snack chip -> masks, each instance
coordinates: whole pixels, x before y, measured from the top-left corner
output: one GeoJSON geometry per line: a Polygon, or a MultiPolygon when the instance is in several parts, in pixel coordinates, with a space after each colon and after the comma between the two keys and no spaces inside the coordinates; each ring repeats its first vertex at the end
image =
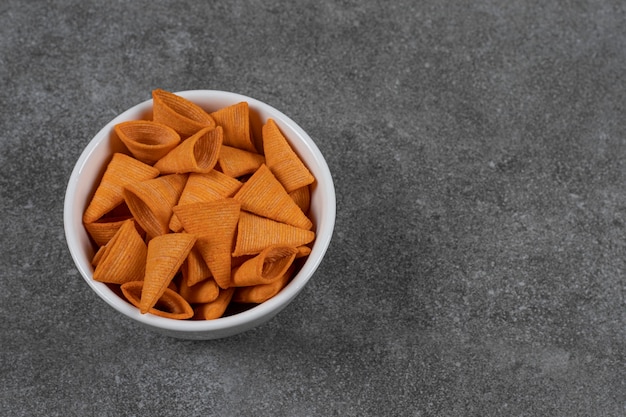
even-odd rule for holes
{"type": "Polygon", "coordinates": [[[141,237],[135,228],[134,221],[129,219],[124,222],[110,241],[99,251],[93,276],[94,280],[101,282],[115,284],[122,284],[126,282],[143,279],[146,262],[146,245],[141,237]]]}
{"type": "Polygon", "coordinates": [[[158,236],[150,240],[148,244],[145,266],[144,284],[142,289],[140,303],[140,312],[147,313],[150,308],[154,307],[157,302],[176,274],[192,248],[196,240],[195,236],[185,233],[172,233],[158,236]]]}
{"type": "Polygon", "coordinates": [[[85,223],[85,228],[98,247],[106,245],[124,223],[128,220],[135,221],[130,217],[124,217],[120,218],[101,219],[91,223],[85,223]]]}
{"type": "Polygon", "coordinates": [[[263,250],[260,254],[246,261],[238,267],[233,269],[231,277],[231,286],[236,287],[243,287],[264,284],[268,284],[276,280],[286,273],[291,266],[296,257],[298,249],[294,247],[278,245],[271,245],[263,250]]]}
{"type": "Polygon", "coordinates": [[[277,279],[270,283],[236,288],[235,293],[233,296],[233,301],[240,303],[252,303],[256,304],[264,302],[273,297],[285,287],[289,281],[290,277],[294,270],[293,265],[288,271],[277,279]]]}
{"type": "Polygon", "coordinates": [[[220,288],[226,289],[230,286],[231,264],[231,253],[240,212],[240,203],[231,198],[225,198],[220,200],[176,206],[173,210],[183,225],[185,231],[197,237],[197,246],[199,251],[220,288]]]}
{"type": "Polygon", "coordinates": [[[257,152],[252,140],[250,129],[249,107],[247,102],[241,102],[239,103],[225,107],[210,114],[217,124],[224,129],[224,145],[226,145],[252,152],[257,152]]]}
{"type": "MultiPolygon", "coordinates": [[[[206,174],[190,173],[185,186],[177,204],[182,205],[200,202],[208,202],[232,196],[241,187],[242,183],[236,179],[228,176],[216,170],[213,170],[206,174]]],[[[171,218],[169,226],[171,230],[176,232],[182,230],[182,225],[174,213],[171,218]]]]}
{"type": "Polygon", "coordinates": [[[311,229],[312,223],[288,194],[264,163],[243,185],[233,198],[237,200],[241,203],[242,209],[280,222],[304,229],[311,229]]]}
{"type": "Polygon", "coordinates": [[[231,300],[235,291],[234,287],[226,289],[220,289],[218,297],[214,300],[210,302],[197,305],[194,309],[193,319],[210,320],[218,318],[223,315],[231,300]]]}
{"type": "Polygon", "coordinates": [[[218,159],[218,163],[221,171],[228,176],[235,178],[243,176],[255,172],[265,161],[264,156],[253,152],[229,146],[223,145],[218,159]]]}
{"type": "Polygon", "coordinates": [[[183,278],[190,287],[212,276],[210,271],[198,249],[195,245],[188,255],[187,258],[183,264],[181,270],[183,278]]]}
{"type": "Polygon", "coordinates": [[[291,192],[299,188],[313,183],[315,179],[302,161],[293,150],[273,119],[269,119],[262,129],[264,151],[267,165],[288,192],[291,192]]]}
{"type": "Polygon", "coordinates": [[[182,139],[184,139],[205,128],[216,127],[215,120],[205,111],[201,107],[190,101],[180,96],[161,89],[157,89],[152,92],[153,102],[153,121],[161,123],[169,126],[179,133],[182,139]]]}
{"type": "Polygon", "coordinates": [[[83,223],[91,223],[99,219],[124,201],[123,190],[125,185],[135,182],[143,181],[149,179],[155,178],[160,174],[158,170],[127,155],[120,153],[115,153],[107,166],[101,181],[98,186],[83,216],[83,223]]]}
{"type": "Polygon", "coordinates": [[[310,206],[310,189],[308,185],[296,189],[288,194],[294,201],[302,211],[304,213],[308,213],[310,206]]]}
{"type": "MultiPolygon", "coordinates": [[[[149,313],[166,318],[182,320],[192,318],[194,313],[192,306],[180,295],[173,289],[168,287],[164,291],[153,307],[148,310],[149,313]]],[[[141,305],[141,295],[143,291],[144,281],[132,281],[121,285],[121,291],[128,301],[139,309],[141,305]]]]}
{"type": "Polygon", "coordinates": [[[196,284],[190,285],[185,278],[182,278],[179,290],[181,296],[190,303],[195,304],[207,303],[213,301],[218,297],[220,289],[215,280],[211,278],[206,279],[196,284]]]}
{"type": "Polygon", "coordinates": [[[173,206],[177,203],[186,183],[187,176],[183,174],[171,174],[145,181],[128,184],[124,189],[124,198],[133,216],[150,238],[165,234],[169,232],[169,224],[172,213],[173,206]]]}
{"type": "Polygon", "coordinates": [[[232,256],[252,255],[260,253],[261,251],[269,246],[279,244],[287,246],[300,246],[305,245],[313,241],[315,237],[315,233],[313,231],[300,228],[242,211],[239,220],[235,248],[232,256]]]}
{"type": "Polygon", "coordinates": [[[181,140],[180,135],[173,129],[163,124],[147,120],[134,120],[117,124],[114,128],[117,135],[135,158],[149,165],[153,165],[157,161],[177,146],[181,140]]]}
{"type": "Polygon", "coordinates": [[[157,161],[154,167],[158,169],[161,174],[178,174],[195,172],[196,173],[207,173],[211,171],[217,162],[223,139],[223,132],[220,126],[216,128],[209,127],[201,130],[183,141],[176,147],[167,154],[157,161]]]}

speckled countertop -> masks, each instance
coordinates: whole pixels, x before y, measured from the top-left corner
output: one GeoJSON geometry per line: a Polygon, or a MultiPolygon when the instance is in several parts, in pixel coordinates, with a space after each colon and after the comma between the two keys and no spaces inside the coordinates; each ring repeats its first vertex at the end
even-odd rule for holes
{"type": "Polygon", "coordinates": [[[0,411],[6,416],[164,416],[169,415],[248,416],[626,416],[626,5],[623,1],[552,2],[534,1],[232,1],[3,1],[0,7],[0,244],[0,411]],[[74,163],[92,136],[118,113],[148,98],[155,87],[168,90],[211,89],[234,91],[265,101],[289,115],[313,137],[330,165],[337,192],[337,227],[327,255],[315,277],[294,302],[269,323],[231,338],[203,342],[172,339],[144,330],[111,309],[90,290],[74,266],[65,243],[62,215],[65,188],[74,163]]]}

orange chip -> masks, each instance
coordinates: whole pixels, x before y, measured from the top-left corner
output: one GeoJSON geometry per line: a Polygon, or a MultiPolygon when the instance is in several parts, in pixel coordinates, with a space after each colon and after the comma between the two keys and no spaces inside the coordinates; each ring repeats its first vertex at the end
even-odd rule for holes
{"type": "Polygon", "coordinates": [[[158,170],[127,155],[120,153],[115,153],[107,166],[101,181],[96,190],[83,216],[83,223],[91,223],[97,220],[120,204],[124,201],[123,192],[124,186],[133,182],[142,181],[154,178],[158,176],[159,172],[158,170]]]}
{"type": "Polygon", "coordinates": [[[169,153],[157,161],[154,167],[158,169],[161,174],[190,173],[190,172],[207,173],[211,171],[217,162],[223,138],[223,133],[222,128],[218,126],[217,128],[204,128],[182,142],[169,153]]]}
{"type": "Polygon", "coordinates": [[[120,284],[131,281],[139,280],[143,279],[145,269],[146,257],[146,246],[142,238],[137,231],[135,227],[134,221],[129,219],[124,222],[113,237],[101,251],[98,251],[98,256],[95,262],[96,266],[93,275],[93,279],[100,282],[120,284]]]}
{"type": "Polygon", "coordinates": [[[91,264],[94,269],[98,267],[97,266],[102,257],[106,251],[106,246],[100,246],[94,255],[92,259],[91,264]]]}
{"type": "Polygon", "coordinates": [[[206,303],[197,305],[194,309],[194,319],[207,320],[216,319],[222,317],[231,300],[236,288],[232,288],[224,289],[220,289],[218,297],[213,301],[206,303]]]}
{"type": "MultiPolygon", "coordinates": [[[[181,320],[192,318],[194,313],[192,307],[185,299],[172,289],[166,288],[161,296],[157,301],[154,307],[149,309],[148,313],[162,317],[181,320]]],[[[123,284],[121,287],[122,292],[128,301],[136,307],[140,309],[141,301],[140,302],[144,281],[133,281],[123,284]]]]}
{"type": "Polygon", "coordinates": [[[152,92],[153,102],[153,121],[167,125],[178,132],[182,139],[186,138],[205,128],[212,128],[216,127],[215,120],[205,111],[199,106],[189,100],[170,92],[161,89],[157,89],[152,92]]]}
{"type": "Polygon", "coordinates": [[[245,150],[252,152],[257,152],[251,137],[250,128],[249,107],[247,102],[242,102],[220,109],[210,114],[218,125],[224,129],[224,144],[230,146],[245,150]]]}
{"type": "Polygon", "coordinates": [[[144,281],[144,285],[142,290],[140,304],[140,312],[145,313],[155,305],[178,271],[191,250],[196,240],[195,236],[185,233],[172,233],[155,237],[148,243],[144,281]]]}
{"type": "Polygon", "coordinates": [[[231,261],[231,254],[240,211],[240,203],[231,198],[225,198],[220,200],[174,206],[174,212],[183,225],[185,231],[197,236],[197,247],[220,288],[228,288],[230,283],[231,261]]]}
{"type": "Polygon", "coordinates": [[[312,228],[312,223],[287,193],[281,184],[274,176],[268,167],[263,164],[243,185],[233,198],[240,201],[242,209],[280,222],[286,223],[299,228],[308,229],[312,228]]]}
{"type": "Polygon", "coordinates": [[[124,198],[134,218],[146,232],[149,239],[169,232],[169,224],[172,213],[172,208],[177,202],[181,194],[186,182],[187,176],[183,174],[172,174],[145,181],[127,185],[124,190],[124,198]]]}
{"type": "Polygon", "coordinates": [[[147,120],[134,120],[117,124],[114,128],[117,135],[135,158],[151,166],[173,149],[179,144],[181,139],[179,134],[173,129],[163,124],[147,120]]]}
{"type": "Polygon", "coordinates": [[[234,178],[255,172],[265,161],[265,157],[257,153],[229,146],[223,145],[218,158],[218,163],[222,172],[227,175],[234,178]]]}
{"type": "Polygon", "coordinates": [[[203,303],[207,303],[215,300],[218,296],[220,291],[219,287],[213,278],[208,278],[203,281],[190,286],[186,279],[182,279],[179,292],[182,297],[190,303],[194,304],[203,303]]]}
{"type": "Polygon", "coordinates": [[[289,193],[289,195],[300,208],[304,214],[309,212],[310,206],[310,191],[309,186],[303,186],[289,193]]]}
{"type": "Polygon", "coordinates": [[[258,304],[264,302],[278,294],[289,282],[295,270],[293,264],[282,276],[268,284],[261,284],[252,286],[236,288],[235,293],[233,296],[232,301],[239,303],[251,303],[258,304]]]}
{"type": "Polygon", "coordinates": [[[311,253],[312,249],[308,246],[300,246],[296,249],[298,249],[298,253],[296,255],[296,259],[308,256],[311,253]]]}
{"type": "Polygon", "coordinates": [[[270,283],[284,275],[291,266],[299,250],[294,247],[278,245],[273,245],[266,248],[258,255],[248,260],[238,267],[233,270],[231,276],[231,286],[238,287],[250,286],[270,283]]]}
{"type": "Polygon", "coordinates": [[[182,266],[182,274],[188,285],[192,286],[212,276],[209,269],[197,248],[194,246],[188,255],[182,266]]]}
{"type": "Polygon", "coordinates": [[[298,188],[308,185],[314,182],[314,177],[291,147],[286,139],[283,135],[273,119],[269,119],[262,129],[263,135],[263,142],[266,164],[288,192],[292,192],[298,188]]]}
{"type": "Polygon", "coordinates": [[[236,257],[244,255],[258,254],[264,249],[271,245],[280,244],[286,246],[293,246],[297,247],[309,243],[315,239],[315,232],[299,228],[259,216],[241,210],[239,221],[235,248],[232,256],[236,257]]]}
{"type": "MultiPolygon", "coordinates": [[[[201,174],[193,173],[189,175],[187,182],[180,197],[177,205],[191,204],[192,203],[213,201],[231,196],[241,187],[242,183],[236,179],[228,176],[216,170],[213,170],[206,174],[201,174]]],[[[169,223],[170,230],[177,232],[182,230],[182,225],[175,214],[173,214],[169,223]]]]}
{"type": "Polygon", "coordinates": [[[124,223],[126,220],[132,220],[138,232],[142,235],[145,234],[141,228],[131,217],[111,218],[104,217],[94,222],[85,224],[85,228],[96,244],[98,246],[104,246],[115,234],[124,223]]]}

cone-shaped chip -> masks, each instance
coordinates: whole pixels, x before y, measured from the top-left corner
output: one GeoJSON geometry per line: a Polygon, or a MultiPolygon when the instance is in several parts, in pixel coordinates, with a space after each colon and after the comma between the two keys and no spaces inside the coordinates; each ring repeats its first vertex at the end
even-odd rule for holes
{"type": "Polygon", "coordinates": [[[135,158],[149,165],[152,165],[176,147],[181,141],[180,135],[173,129],[163,124],[147,120],[133,120],[117,124],[114,128],[117,135],[135,158]]]}
{"type": "MultiPolygon", "coordinates": [[[[242,184],[241,182],[222,173],[215,170],[213,170],[206,174],[191,173],[180,197],[177,205],[183,205],[192,203],[213,201],[232,196],[238,191],[242,184]]],[[[175,214],[173,214],[169,223],[170,230],[177,232],[182,230],[182,225],[175,214]]]]}
{"type": "Polygon", "coordinates": [[[216,126],[215,120],[203,109],[189,100],[170,92],[161,89],[157,89],[152,92],[153,102],[153,120],[171,127],[180,134],[182,139],[189,137],[204,128],[216,126]]]}
{"type": "Polygon", "coordinates": [[[302,161],[291,147],[276,124],[273,119],[269,119],[262,129],[263,135],[263,144],[266,163],[271,170],[288,192],[294,191],[296,189],[314,182],[314,177],[306,167],[302,161]]]}
{"type": "Polygon", "coordinates": [[[207,173],[211,171],[217,162],[223,140],[222,128],[218,126],[217,128],[206,128],[199,131],[190,137],[186,139],[155,163],[154,167],[158,169],[161,174],[178,174],[194,172],[201,173],[207,173]]]}
{"type": "Polygon", "coordinates": [[[225,289],[220,289],[218,297],[214,300],[210,302],[198,305],[194,307],[194,319],[203,320],[210,320],[220,318],[224,313],[230,302],[235,291],[235,287],[231,288],[225,289]]]}
{"type": "Polygon", "coordinates": [[[308,229],[312,228],[312,223],[288,194],[281,184],[275,177],[266,165],[262,165],[243,185],[233,198],[241,202],[241,209],[281,222],[286,223],[299,228],[308,229]]]}
{"type": "Polygon", "coordinates": [[[255,172],[265,161],[264,156],[256,153],[229,146],[223,145],[221,148],[218,160],[219,167],[223,173],[231,177],[235,178],[255,172]]]}
{"type": "Polygon", "coordinates": [[[178,271],[191,250],[196,240],[195,236],[187,233],[171,233],[155,237],[149,241],[146,260],[146,267],[140,305],[140,311],[145,314],[155,305],[178,271]]]}
{"type": "MultiPolygon", "coordinates": [[[[192,318],[194,313],[193,309],[189,303],[180,295],[175,291],[167,287],[153,308],[148,309],[148,313],[167,318],[182,320],[192,318]]],[[[134,281],[123,284],[121,287],[122,292],[128,301],[139,309],[141,304],[140,298],[145,281],[134,281]]]]}
{"type": "Polygon", "coordinates": [[[172,207],[177,204],[179,198],[185,185],[187,177],[185,174],[170,174],[146,181],[130,184],[125,187],[124,192],[124,198],[134,218],[146,232],[149,239],[169,232],[169,224],[172,213],[172,207]]]}
{"type": "Polygon", "coordinates": [[[231,256],[240,210],[239,202],[231,198],[226,198],[220,200],[174,206],[174,211],[184,228],[186,232],[193,234],[197,237],[197,247],[220,288],[228,288],[230,284],[231,262],[231,256]]]}
{"type": "Polygon", "coordinates": [[[93,279],[100,282],[119,284],[131,281],[139,280],[143,279],[147,252],[146,245],[135,227],[135,222],[131,219],[125,221],[107,244],[98,253],[98,259],[94,260],[97,265],[94,271],[93,279]]]}
{"type": "Polygon", "coordinates": [[[158,170],[130,156],[120,153],[115,153],[107,166],[101,181],[98,186],[83,216],[83,222],[88,223],[94,222],[116,207],[124,201],[123,192],[124,186],[130,183],[143,181],[157,177],[159,173],[158,170]]]}
{"type": "Polygon", "coordinates": [[[294,246],[296,247],[310,243],[315,239],[315,232],[299,228],[259,216],[241,210],[238,226],[235,249],[232,255],[235,257],[245,255],[258,254],[264,249],[272,245],[279,244],[286,246],[294,246]]]}
{"type": "Polygon", "coordinates": [[[249,108],[248,103],[244,101],[218,110],[210,114],[218,125],[224,129],[224,144],[230,146],[245,150],[252,152],[257,152],[252,139],[250,131],[250,127],[249,108]]]}
{"type": "Polygon", "coordinates": [[[292,264],[299,250],[294,247],[278,245],[272,245],[265,249],[259,254],[233,270],[231,276],[231,286],[238,287],[250,286],[270,283],[284,275],[292,264]]]}

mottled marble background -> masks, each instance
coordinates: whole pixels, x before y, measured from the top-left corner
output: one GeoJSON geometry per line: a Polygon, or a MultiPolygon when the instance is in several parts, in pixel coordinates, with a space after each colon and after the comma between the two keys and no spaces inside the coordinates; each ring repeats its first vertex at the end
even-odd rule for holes
{"type": "Polygon", "coordinates": [[[0,6],[0,240],[0,414],[15,416],[180,416],[625,416],[626,408],[626,4],[622,1],[333,1],[185,1],[3,0],[0,6]],[[332,170],[337,194],[337,225],[329,251],[316,276],[292,304],[268,324],[229,339],[198,343],[166,338],[134,325],[93,294],[74,267],[65,243],[62,216],[65,186],[78,156],[94,134],[118,113],[149,98],[154,87],[168,90],[215,89],[238,92],[270,103],[300,124],[317,143],[332,170]]]}

